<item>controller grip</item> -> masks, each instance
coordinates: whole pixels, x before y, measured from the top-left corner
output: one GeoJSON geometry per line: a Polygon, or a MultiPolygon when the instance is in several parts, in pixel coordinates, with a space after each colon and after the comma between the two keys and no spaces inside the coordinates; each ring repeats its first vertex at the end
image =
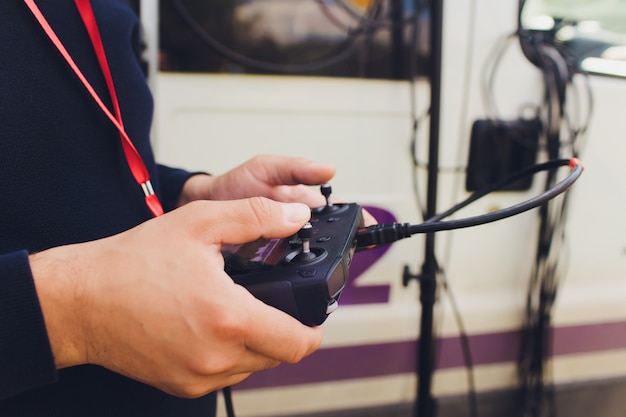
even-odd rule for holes
{"type": "Polygon", "coordinates": [[[284,281],[276,281],[254,284],[245,285],[246,289],[254,296],[265,303],[278,309],[300,320],[300,316],[294,294],[292,282],[283,280],[284,281]]]}

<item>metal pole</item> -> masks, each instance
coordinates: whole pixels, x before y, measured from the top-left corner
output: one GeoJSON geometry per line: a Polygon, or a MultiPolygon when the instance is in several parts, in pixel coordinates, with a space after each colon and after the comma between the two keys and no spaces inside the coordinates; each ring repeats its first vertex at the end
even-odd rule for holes
{"type": "MultiPolygon", "coordinates": [[[[420,297],[422,308],[417,364],[418,368],[418,377],[417,396],[415,410],[415,417],[433,417],[436,413],[436,403],[431,392],[435,360],[435,355],[433,331],[433,315],[436,293],[438,268],[435,253],[435,233],[428,233],[426,237],[424,262],[420,279],[420,297]]],[[[443,0],[431,0],[431,99],[428,166],[427,197],[426,217],[429,218],[437,214],[437,191],[439,164],[439,149],[441,94],[442,38],[443,12],[443,0]]]]}
{"type": "Polygon", "coordinates": [[[404,17],[404,9],[403,0],[392,0],[391,5],[391,13],[393,26],[391,30],[392,40],[391,44],[392,46],[392,75],[393,79],[400,80],[405,77],[404,62],[404,25],[402,24],[404,17]]]}

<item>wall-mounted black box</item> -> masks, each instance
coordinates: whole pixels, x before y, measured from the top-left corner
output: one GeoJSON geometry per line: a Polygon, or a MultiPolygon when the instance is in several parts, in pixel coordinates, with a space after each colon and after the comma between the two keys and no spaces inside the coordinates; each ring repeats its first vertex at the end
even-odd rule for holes
{"type": "MultiPolygon", "coordinates": [[[[541,123],[539,119],[524,119],[510,120],[487,119],[474,121],[471,132],[468,166],[466,174],[466,190],[472,192],[494,183],[536,163],[541,133],[541,123]]],[[[526,191],[532,186],[532,175],[508,185],[499,191],[526,191]]]]}

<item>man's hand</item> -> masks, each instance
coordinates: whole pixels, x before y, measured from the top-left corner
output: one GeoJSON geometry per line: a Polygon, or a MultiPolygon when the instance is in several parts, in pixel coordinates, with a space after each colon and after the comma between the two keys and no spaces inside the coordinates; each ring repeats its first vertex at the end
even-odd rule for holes
{"type": "MultiPolygon", "coordinates": [[[[311,208],[323,206],[326,202],[319,189],[310,185],[319,185],[329,182],[335,174],[335,169],[334,165],[319,163],[303,158],[272,155],[259,155],[220,176],[196,175],[188,179],[183,188],[179,201],[179,205],[183,205],[191,201],[202,200],[227,200],[254,197],[260,196],[283,202],[300,202],[306,204],[311,208]]],[[[365,225],[372,225],[377,223],[373,216],[363,209],[363,216],[365,225]]]]}
{"type": "Polygon", "coordinates": [[[330,181],[336,172],[334,166],[315,162],[307,159],[273,155],[261,155],[253,158],[224,174],[217,176],[198,175],[192,177],[186,182],[179,201],[181,205],[191,201],[204,199],[213,200],[229,200],[260,196],[283,202],[301,202],[312,207],[322,206],[325,202],[324,197],[320,194],[319,190],[308,186],[313,185],[319,185],[330,181]]]}
{"type": "Polygon", "coordinates": [[[59,368],[86,363],[97,364],[177,396],[194,397],[240,382],[253,372],[273,367],[282,362],[295,363],[316,350],[322,339],[321,329],[304,326],[292,317],[257,300],[244,288],[235,284],[224,271],[221,244],[238,244],[264,237],[285,237],[295,233],[309,219],[310,211],[305,205],[279,203],[263,198],[223,202],[195,202],[115,236],[91,242],[55,248],[31,256],[31,266],[56,362],[59,368]]]}

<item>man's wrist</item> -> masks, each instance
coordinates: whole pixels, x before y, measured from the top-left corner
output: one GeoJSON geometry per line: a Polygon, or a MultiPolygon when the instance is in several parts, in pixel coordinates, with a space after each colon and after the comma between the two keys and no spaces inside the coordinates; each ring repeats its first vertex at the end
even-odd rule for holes
{"type": "Polygon", "coordinates": [[[87,318],[86,313],[82,307],[85,290],[79,278],[79,267],[71,262],[64,252],[68,251],[70,247],[59,247],[29,256],[30,265],[37,293],[43,314],[48,336],[54,357],[57,369],[86,363],[85,332],[87,318]]]}

